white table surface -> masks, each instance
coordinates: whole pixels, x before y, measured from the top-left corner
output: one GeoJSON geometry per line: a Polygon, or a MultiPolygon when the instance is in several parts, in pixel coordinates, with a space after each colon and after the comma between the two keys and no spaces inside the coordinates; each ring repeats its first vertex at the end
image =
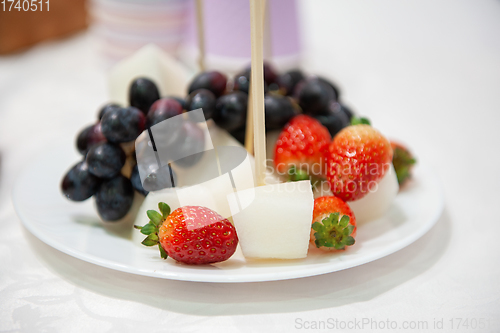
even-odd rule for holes
{"type": "Polygon", "coordinates": [[[388,257],[353,269],[315,277],[276,282],[241,284],[218,284],[179,282],[136,276],[99,267],[73,258],[47,246],[24,229],[14,211],[11,200],[12,187],[23,168],[57,141],[72,140],[83,125],[93,121],[99,105],[106,101],[105,75],[89,35],[84,34],[61,41],[44,44],[20,54],[0,58],[0,331],[43,332],[278,332],[313,331],[312,326],[326,324],[324,331],[337,331],[328,324],[353,325],[369,321],[363,330],[370,331],[370,325],[398,325],[394,331],[405,331],[402,325],[428,325],[426,332],[463,331],[500,332],[500,312],[500,221],[498,210],[500,119],[500,0],[426,0],[330,1],[308,0],[300,5],[305,41],[305,69],[334,78],[342,88],[344,100],[357,111],[370,117],[375,125],[389,136],[407,142],[421,160],[432,164],[442,180],[446,197],[444,213],[434,228],[414,244],[388,257]],[[459,319],[486,323],[487,329],[457,327],[459,319]]]}

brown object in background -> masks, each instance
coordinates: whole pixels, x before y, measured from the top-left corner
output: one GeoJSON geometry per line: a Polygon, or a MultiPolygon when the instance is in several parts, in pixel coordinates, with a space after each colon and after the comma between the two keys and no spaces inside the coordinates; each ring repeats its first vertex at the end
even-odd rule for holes
{"type": "MultiPolygon", "coordinates": [[[[6,1],[6,11],[3,11],[3,6],[0,2],[0,54],[4,54],[17,51],[45,40],[64,36],[81,30],[87,27],[87,14],[85,6],[86,0],[50,0],[50,7],[48,12],[45,1],[47,0],[43,0],[43,12],[38,6],[38,11],[23,11],[13,10],[18,0],[16,0],[10,12],[8,10],[11,3],[6,1]]],[[[39,7],[39,0],[35,1],[39,7]]]]}

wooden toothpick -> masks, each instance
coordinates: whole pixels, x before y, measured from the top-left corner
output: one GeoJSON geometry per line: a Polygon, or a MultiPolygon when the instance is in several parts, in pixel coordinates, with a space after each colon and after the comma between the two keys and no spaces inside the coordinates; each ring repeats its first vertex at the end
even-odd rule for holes
{"type": "Polygon", "coordinates": [[[264,86],[263,63],[263,23],[265,7],[263,0],[250,0],[250,6],[251,40],[251,91],[252,105],[253,121],[254,143],[255,169],[256,174],[257,186],[265,185],[266,155],[265,117],[264,102],[264,86]]]}
{"type": "Polygon", "coordinates": [[[198,63],[200,68],[200,72],[205,70],[205,45],[204,32],[203,9],[203,0],[196,0],[196,10],[197,24],[198,40],[198,44],[199,52],[198,63]]]}
{"type": "Polygon", "coordinates": [[[246,124],[245,139],[244,144],[245,142],[245,148],[249,154],[253,154],[254,152],[254,138],[253,133],[254,135],[253,122],[253,111],[252,94],[252,90],[250,85],[249,90],[248,100],[247,107],[247,113],[246,124]]]}

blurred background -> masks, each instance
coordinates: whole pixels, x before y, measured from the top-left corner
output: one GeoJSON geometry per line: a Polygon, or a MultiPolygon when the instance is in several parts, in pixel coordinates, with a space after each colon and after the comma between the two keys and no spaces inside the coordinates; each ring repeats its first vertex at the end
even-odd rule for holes
{"type": "Polygon", "coordinates": [[[57,0],[51,0],[47,11],[46,3],[41,5],[36,3],[34,8],[24,7],[29,10],[15,9],[16,3],[3,3],[0,12],[0,54],[8,54],[24,50],[40,42],[47,40],[63,37],[87,28],[89,19],[88,20],[87,4],[85,0],[75,0],[71,1],[57,0]]]}
{"type": "MultiPolygon", "coordinates": [[[[8,11],[0,11],[0,54],[10,54],[23,51],[41,42],[67,37],[77,32],[88,31],[92,38],[93,47],[98,51],[105,66],[110,66],[148,44],[153,43],[169,54],[179,57],[183,62],[194,67],[198,56],[198,43],[196,5],[196,0],[78,0],[74,1],[50,0],[50,12],[42,7],[41,11],[19,11],[7,5],[8,11]]],[[[249,5],[247,0],[205,0],[200,2],[203,19],[201,23],[204,32],[207,66],[228,70],[247,65],[250,55],[250,46],[249,5]]],[[[266,54],[268,58],[273,57],[281,67],[297,66],[300,50],[296,0],[270,0],[267,5],[268,13],[266,28],[268,39],[266,54]]]]}

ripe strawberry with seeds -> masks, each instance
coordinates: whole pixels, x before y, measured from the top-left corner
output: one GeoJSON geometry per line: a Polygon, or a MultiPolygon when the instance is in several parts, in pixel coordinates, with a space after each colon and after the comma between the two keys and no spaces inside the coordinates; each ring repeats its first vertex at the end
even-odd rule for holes
{"type": "Polygon", "coordinates": [[[347,203],[336,197],[332,196],[325,196],[314,199],[313,221],[310,240],[319,248],[323,250],[343,250],[347,246],[352,246],[355,242],[354,238],[356,234],[356,218],[347,203]]]}
{"type": "Polygon", "coordinates": [[[397,177],[399,185],[403,185],[405,182],[411,178],[411,170],[416,162],[416,160],[407,147],[395,141],[391,141],[390,143],[393,150],[393,158],[392,160],[397,177]]]}
{"type": "Polygon", "coordinates": [[[314,174],[321,174],[323,169],[323,151],[328,145],[331,140],[330,133],[320,122],[313,118],[305,115],[299,115],[291,119],[281,133],[276,143],[274,155],[274,165],[277,171],[281,174],[287,174],[291,180],[303,180],[307,179],[314,174]]]}
{"type": "Polygon", "coordinates": [[[224,261],[230,258],[236,250],[238,240],[234,226],[226,219],[217,213],[205,207],[197,206],[187,206],[179,208],[170,213],[170,207],[164,203],[158,203],[161,214],[153,210],[147,212],[150,222],[142,227],[135,226],[135,228],[140,229],[142,233],[148,235],[142,243],[147,246],[153,246],[158,244],[162,258],[171,257],[176,260],[188,264],[209,264],[224,261]]]}
{"type": "Polygon", "coordinates": [[[385,173],[389,170],[392,159],[392,149],[388,140],[379,132],[369,125],[363,124],[359,124],[346,127],[338,133],[325,151],[326,170],[327,178],[333,194],[345,201],[351,201],[359,199],[363,197],[384,177],[385,173]]]}

